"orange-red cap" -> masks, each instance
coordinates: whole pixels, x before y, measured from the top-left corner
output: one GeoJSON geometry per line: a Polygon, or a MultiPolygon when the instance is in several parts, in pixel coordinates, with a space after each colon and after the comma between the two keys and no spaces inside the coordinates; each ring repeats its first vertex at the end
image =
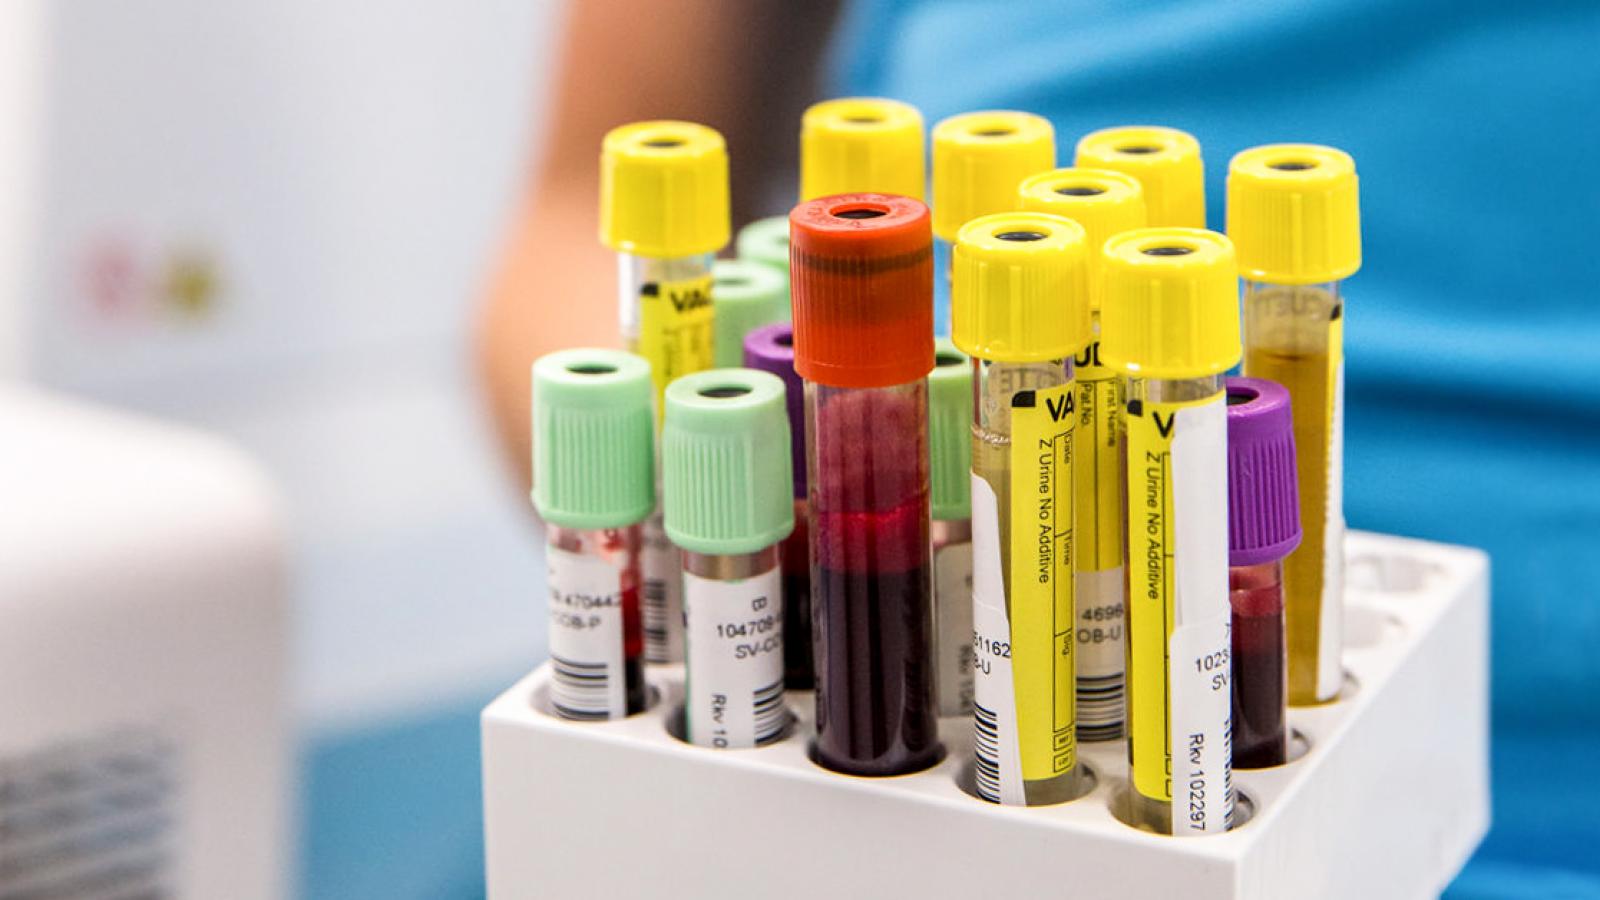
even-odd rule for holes
{"type": "Polygon", "coordinates": [[[801,203],[791,211],[791,284],[795,369],[805,380],[836,387],[863,388],[894,386],[924,378],[934,366],[932,287],[931,218],[927,207],[918,200],[887,194],[861,193],[821,197],[801,203]]]}

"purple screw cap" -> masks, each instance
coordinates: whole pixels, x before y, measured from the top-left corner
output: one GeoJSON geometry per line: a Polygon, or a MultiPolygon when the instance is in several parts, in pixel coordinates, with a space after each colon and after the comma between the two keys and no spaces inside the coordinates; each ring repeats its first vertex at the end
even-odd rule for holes
{"type": "Polygon", "coordinates": [[[1266,379],[1231,377],[1226,379],[1228,446],[1229,566],[1257,565],[1282,559],[1299,545],[1302,535],[1299,512],[1295,450],[1289,392],[1282,385],[1266,379]]]}
{"type": "Polygon", "coordinates": [[[748,332],[744,342],[744,365],[748,368],[765,371],[780,377],[786,385],[786,399],[792,442],[792,461],[795,498],[806,497],[807,481],[805,450],[803,382],[795,371],[792,326],[788,323],[775,323],[748,332]]]}

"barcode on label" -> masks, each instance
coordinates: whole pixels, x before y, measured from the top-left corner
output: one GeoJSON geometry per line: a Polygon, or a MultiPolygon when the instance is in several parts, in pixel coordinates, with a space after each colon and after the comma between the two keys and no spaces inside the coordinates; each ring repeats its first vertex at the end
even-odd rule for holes
{"type": "Polygon", "coordinates": [[[784,701],[784,681],[780,679],[753,692],[754,724],[755,741],[758,746],[773,742],[783,737],[789,725],[789,713],[784,701]]]}
{"type": "Polygon", "coordinates": [[[669,642],[669,628],[667,602],[667,587],[664,578],[647,578],[642,581],[643,633],[645,641],[645,654],[648,661],[654,663],[665,663],[670,661],[669,642]]]}
{"type": "Polygon", "coordinates": [[[1077,736],[1080,741],[1101,741],[1119,739],[1124,735],[1124,701],[1125,680],[1123,672],[1096,677],[1078,676],[1076,685],[1078,715],[1077,736]]]}
{"type": "Polygon", "coordinates": [[[974,703],[975,739],[975,782],[978,795],[982,798],[996,803],[1000,803],[999,732],[995,713],[980,704],[974,703]]]}
{"type": "Polygon", "coordinates": [[[604,720],[609,718],[610,681],[606,664],[574,662],[552,654],[551,659],[553,677],[551,689],[552,704],[558,714],[565,718],[580,720],[604,720]]]}

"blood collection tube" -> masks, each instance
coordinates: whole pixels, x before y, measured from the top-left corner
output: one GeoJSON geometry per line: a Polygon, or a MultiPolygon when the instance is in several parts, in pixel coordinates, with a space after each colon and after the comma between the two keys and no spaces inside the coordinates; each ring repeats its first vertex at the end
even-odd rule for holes
{"type": "Polygon", "coordinates": [[[953,339],[973,360],[972,476],[974,697],[976,784],[980,797],[1011,806],[1060,803],[1073,797],[1077,762],[1075,681],[1074,526],[1075,355],[1091,341],[1085,230],[1075,221],[1040,212],[1012,212],[981,216],[961,227],[954,253],[953,339]]]}
{"type": "Polygon", "coordinates": [[[1203,164],[1200,145],[1192,135],[1176,129],[1157,126],[1128,126],[1099,130],[1083,137],[1076,146],[1075,166],[1118,171],[1138,179],[1143,189],[1147,226],[1205,228],[1205,192],[1203,164]]]}
{"type": "Polygon", "coordinates": [[[715,365],[719,368],[734,368],[742,365],[744,338],[753,330],[772,323],[788,321],[789,313],[787,278],[770,267],[745,260],[717,260],[713,266],[713,289],[715,320],[715,365]]]}
{"type": "Polygon", "coordinates": [[[639,357],[616,350],[576,349],[547,354],[533,365],[533,503],[546,525],[552,708],[560,717],[582,720],[614,719],[643,710],[646,704],[639,597],[641,525],[655,506],[651,381],[648,365],[639,357]]]}
{"type": "Polygon", "coordinates": [[[789,232],[788,217],[784,215],[760,219],[740,229],[735,239],[737,257],[741,260],[755,262],[772,268],[781,274],[784,286],[785,303],[787,304],[789,285],[789,232]]]}
{"type": "MultiPolygon", "coordinates": [[[[730,229],[727,159],[723,137],[706,126],[680,121],[648,121],[617,127],[605,136],[602,148],[600,230],[602,242],[618,252],[618,302],[624,344],[649,362],[658,412],[666,385],[681,375],[712,368],[715,358],[712,256],[728,242],[730,229]]],[[[681,578],[678,553],[665,535],[659,511],[646,522],[643,555],[646,659],[655,664],[681,661],[683,652],[681,578]]]]}
{"type": "Polygon", "coordinates": [[[1288,757],[1287,678],[1283,560],[1301,541],[1290,395],[1280,384],[1262,379],[1231,377],[1226,380],[1228,439],[1229,578],[1232,616],[1232,759],[1235,768],[1264,768],[1284,764],[1288,757]]]}
{"type": "Polygon", "coordinates": [[[1232,819],[1231,761],[1230,614],[1227,571],[1227,429],[1223,375],[1240,357],[1237,271],[1233,247],[1225,236],[1200,229],[1148,228],[1113,236],[1105,246],[1101,361],[1125,376],[1125,414],[1122,421],[1128,530],[1128,708],[1131,781],[1129,821],[1141,827],[1167,834],[1196,835],[1227,830],[1232,819]]]}
{"type": "Polygon", "coordinates": [[[874,192],[923,199],[925,186],[923,117],[915,107],[899,101],[879,98],[841,98],[815,103],[802,116],[800,156],[801,202],[819,197],[849,193],[874,192]]]}
{"type": "Polygon", "coordinates": [[[971,363],[948,338],[938,338],[935,344],[935,367],[928,377],[930,502],[935,636],[934,640],[936,693],[940,717],[972,715],[973,685],[972,594],[973,565],[970,508],[972,393],[971,363]]]}
{"type": "Polygon", "coordinates": [[[1342,501],[1343,356],[1342,281],[1361,268],[1358,181],[1352,157],[1334,148],[1310,145],[1274,145],[1245,150],[1232,160],[1228,179],[1227,231],[1236,244],[1243,279],[1244,375],[1273,380],[1287,387],[1292,399],[1304,542],[1285,561],[1286,617],[1289,653],[1289,700],[1297,706],[1336,699],[1342,684],[1343,544],[1345,529],[1342,501]]]}
{"type": "Polygon", "coordinates": [[[931,315],[931,234],[927,207],[912,198],[867,193],[825,197],[799,204],[791,213],[795,365],[805,384],[816,700],[816,759],[826,767],[851,774],[883,776],[908,773],[934,764],[943,752],[937,737],[932,666],[926,376],[935,365],[931,315]]]}
{"type": "Polygon", "coordinates": [[[1074,365],[1077,390],[1075,441],[1076,512],[1074,549],[1077,638],[1077,734],[1081,741],[1119,740],[1124,734],[1125,702],[1125,654],[1124,535],[1121,452],[1117,436],[1122,403],[1120,375],[1101,363],[1099,342],[1104,243],[1111,236],[1146,225],[1142,189],[1133,177],[1109,170],[1064,168],[1026,178],[1019,190],[1022,209],[1065,216],[1079,223],[1087,234],[1089,295],[1094,340],[1075,356],[1074,365]]]}
{"type": "Polygon", "coordinates": [[[746,367],[771,373],[784,381],[791,445],[791,466],[793,474],[793,509],[794,529],[781,547],[781,559],[784,605],[785,679],[788,689],[810,690],[814,684],[812,660],[811,593],[807,523],[809,516],[806,473],[804,392],[803,383],[795,371],[792,327],[784,322],[756,329],[745,338],[744,363],[746,367]]]}
{"type": "Polygon", "coordinates": [[[936,270],[934,327],[936,335],[950,334],[950,281],[953,243],[964,223],[983,215],[1014,210],[1018,207],[1017,192],[1020,183],[1029,176],[1055,167],[1055,135],[1050,121],[1033,114],[1011,111],[985,111],[955,115],[937,123],[932,132],[932,202],[936,270]]]}
{"type": "Polygon", "coordinates": [[[790,442],[783,381],[768,373],[732,367],[683,376],[667,388],[661,444],[665,530],[683,554],[686,646],[685,734],[690,743],[723,750],[765,745],[785,736],[791,717],[784,701],[783,597],[778,545],[793,529],[790,442]]]}

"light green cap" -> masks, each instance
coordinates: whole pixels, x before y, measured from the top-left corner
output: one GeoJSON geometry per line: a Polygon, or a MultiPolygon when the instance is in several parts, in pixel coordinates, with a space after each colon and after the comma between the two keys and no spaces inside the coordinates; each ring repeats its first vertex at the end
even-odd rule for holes
{"type": "Polygon", "coordinates": [[[679,547],[695,553],[726,555],[755,552],[787,538],[793,528],[793,493],[790,437],[784,381],[769,373],[747,369],[724,368],[687,375],[672,382],[666,390],[662,446],[663,509],[667,536],[679,547]]]}
{"type": "Polygon", "coordinates": [[[653,391],[648,363],[640,357],[617,350],[588,348],[557,351],[535,361],[532,371],[533,502],[540,516],[551,525],[578,529],[621,528],[644,520],[654,509],[653,391]]]}
{"type": "Polygon", "coordinates": [[[958,520],[970,518],[971,425],[973,416],[972,367],[969,359],[946,337],[935,340],[935,366],[928,376],[930,506],[931,518],[937,520],[958,520]]]}
{"type": "Polygon", "coordinates": [[[713,267],[714,286],[712,292],[715,316],[714,365],[720,368],[741,366],[743,356],[743,343],[748,332],[765,325],[788,320],[790,316],[789,301],[786,278],[769,266],[745,260],[717,260],[713,267]]]}
{"type": "Polygon", "coordinates": [[[771,267],[781,272],[787,280],[790,268],[790,236],[788,215],[760,219],[739,230],[736,240],[736,252],[740,259],[754,261],[771,267]]]}

